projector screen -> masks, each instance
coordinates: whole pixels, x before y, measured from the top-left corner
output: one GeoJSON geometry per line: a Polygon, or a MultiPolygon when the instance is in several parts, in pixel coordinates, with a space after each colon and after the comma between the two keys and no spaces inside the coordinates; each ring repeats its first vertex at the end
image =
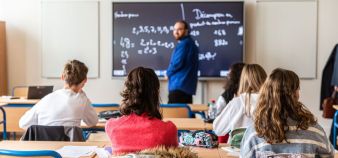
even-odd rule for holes
{"type": "Polygon", "coordinates": [[[113,58],[112,73],[113,77],[121,77],[125,76],[134,68],[140,66],[146,67],[154,69],[156,73],[159,77],[163,77],[169,64],[171,55],[177,43],[172,34],[173,26],[177,20],[186,20],[190,25],[191,30],[190,35],[194,40],[199,49],[199,72],[198,74],[200,78],[216,78],[226,76],[228,72],[230,65],[237,62],[242,62],[244,57],[244,21],[243,12],[244,2],[238,2],[113,2],[113,58]]]}

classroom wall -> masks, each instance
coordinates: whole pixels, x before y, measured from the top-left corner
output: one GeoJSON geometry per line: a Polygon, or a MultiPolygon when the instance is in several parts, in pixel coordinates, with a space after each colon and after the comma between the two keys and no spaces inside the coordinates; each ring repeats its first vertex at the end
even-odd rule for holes
{"type": "MultiPolygon", "coordinates": [[[[41,0],[0,0],[0,20],[6,21],[7,25],[7,37],[9,88],[20,85],[45,85],[50,84],[55,85],[57,89],[62,87],[63,83],[57,79],[45,79],[41,77],[41,12],[41,0]]],[[[336,43],[338,43],[338,23],[335,11],[338,5],[338,0],[322,0],[318,2],[318,40],[317,67],[317,79],[301,80],[301,101],[316,115],[326,131],[329,131],[331,120],[321,119],[321,111],[319,111],[319,103],[321,76],[321,72],[331,51],[336,43]]],[[[92,101],[97,103],[112,102],[120,103],[121,98],[119,94],[123,89],[123,80],[111,78],[112,53],[111,6],[111,0],[100,0],[100,8],[100,67],[99,78],[89,80],[85,88],[86,93],[92,101]]],[[[255,22],[256,0],[245,0],[246,18],[246,29],[245,40],[246,52],[246,62],[255,63],[257,54],[255,43],[257,34],[255,26],[255,22]]],[[[199,82],[197,94],[194,98],[194,103],[201,103],[203,99],[208,100],[212,98],[216,98],[222,93],[222,81],[208,81],[201,84],[199,82]],[[201,91],[202,85],[205,90],[204,99],[201,91]]],[[[167,102],[167,81],[161,81],[161,95],[163,103],[167,102]]],[[[61,73],[63,65],[60,65],[60,73],[61,73]]],[[[292,38],[291,34],[288,38],[292,38]]]]}

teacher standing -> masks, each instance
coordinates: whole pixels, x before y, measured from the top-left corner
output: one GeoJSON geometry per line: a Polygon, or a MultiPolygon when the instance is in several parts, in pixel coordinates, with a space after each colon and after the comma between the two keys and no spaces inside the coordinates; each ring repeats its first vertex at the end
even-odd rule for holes
{"type": "Polygon", "coordinates": [[[167,70],[167,76],[169,80],[169,86],[168,84],[169,92],[169,99],[168,103],[192,103],[192,95],[195,95],[196,91],[197,84],[198,60],[198,56],[199,52],[197,47],[192,39],[189,34],[190,32],[188,23],[182,20],[175,22],[173,33],[174,38],[178,41],[178,43],[172,54],[168,69],[167,70]]]}

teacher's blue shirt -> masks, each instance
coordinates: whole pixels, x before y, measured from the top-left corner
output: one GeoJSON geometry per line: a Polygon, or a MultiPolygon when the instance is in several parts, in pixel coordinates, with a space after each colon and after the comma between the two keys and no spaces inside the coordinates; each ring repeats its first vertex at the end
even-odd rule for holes
{"type": "Polygon", "coordinates": [[[186,36],[179,40],[177,45],[172,54],[169,66],[167,70],[167,75],[169,79],[169,83],[168,88],[169,88],[169,92],[176,90],[180,90],[186,93],[187,94],[193,95],[196,93],[197,81],[198,75],[197,77],[198,65],[198,58],[199,52],[197,47],[194,42],[190,36],[186,36]]]}

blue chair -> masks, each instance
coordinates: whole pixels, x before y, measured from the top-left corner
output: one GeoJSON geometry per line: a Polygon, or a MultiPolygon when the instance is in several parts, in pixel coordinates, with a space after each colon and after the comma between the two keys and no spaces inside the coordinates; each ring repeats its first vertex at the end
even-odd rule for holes
{"type": "Polygon", "coordinates": [[[337,123],[338,119],[337,116],[338,118],[338,110],[336,110],[336,111],[333,118],[333,135],[332,140],[333,146],[335,149],[337,144],[337,140],[336,137],[337,139],[337,135],[338,121],[337,123]]]}
{"type": "Polygon", "coordinates": [[[3,107],[1,106],[0,105],[0,109],[1,111],[3,116],[3,120],[1,122],[0,120],[0,124],[3,124],[3,140],[6,140],[7,139],[7,135],[6,122],[7,124],[6,117],[6,113],[3,107]]]}
{"type": "Polygon", "coordinates": [[[119,107],[119,104],[113,103],[101,103],[103,104],[99,103],[93,103],[92,106],[96,108],[97,107],[98,108],[103,107],[107,108],[105,107],[119,107]]]}
{"type": "Polygon", "coordinates": [[[163,117],[166,118],[193,118],[193,112],[192,112],[190,107],[186,104],[160,104],[160,109],[161,107],[163,117]]]}
{"type": "Polygon", "coordinates": [[[25,157],[35,157],[48,156],[56,158],[62,158],[62,156],[58,153],[56,151],[50,150],[42,150],[28,151],[12,150],[0,149],[0,155],[14,156],[25,157]]]}

